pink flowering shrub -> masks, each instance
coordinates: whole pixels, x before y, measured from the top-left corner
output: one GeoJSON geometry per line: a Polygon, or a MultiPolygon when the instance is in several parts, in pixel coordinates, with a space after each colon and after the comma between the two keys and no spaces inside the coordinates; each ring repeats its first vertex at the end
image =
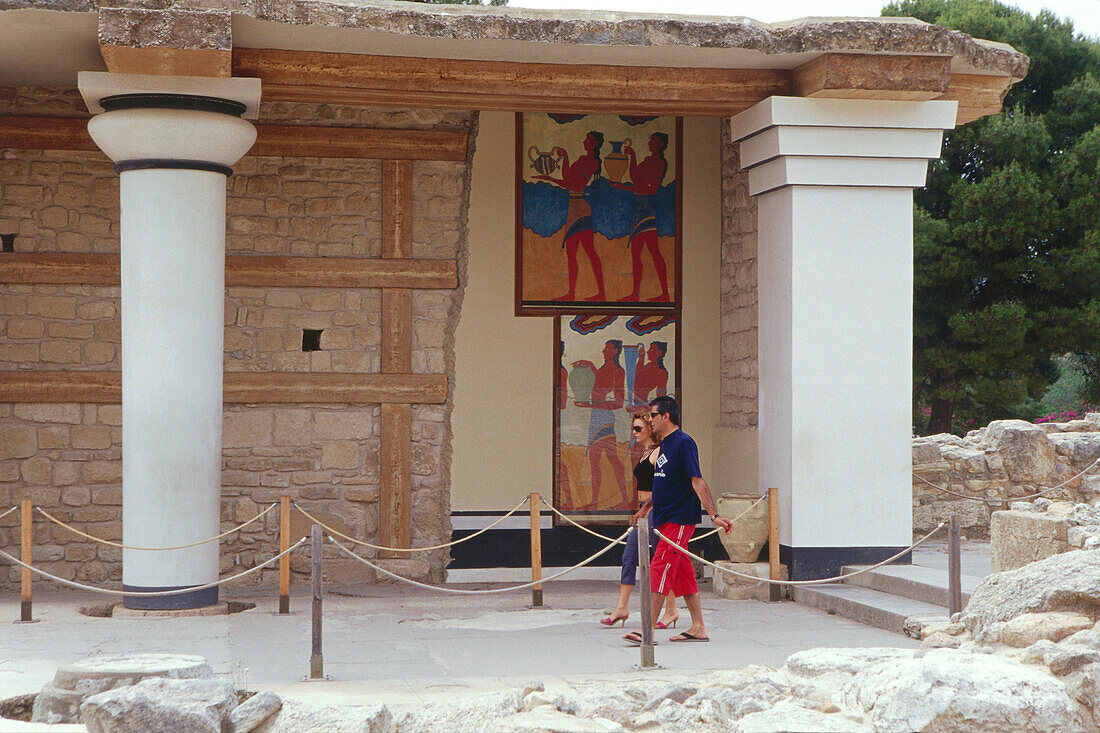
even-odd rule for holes
{"type": "Polygon", "coordinates": [[[1062,422],[1079,419],[1083,419],[1085,415],[1091,412],[1100,412],[1100,405],[1090,406],[1086,403],[1076,408],[1069,409],[1059,412],[1052,413],[1036,419],[1034,423],[1038,424],[1048,422],[1062,422]]]}

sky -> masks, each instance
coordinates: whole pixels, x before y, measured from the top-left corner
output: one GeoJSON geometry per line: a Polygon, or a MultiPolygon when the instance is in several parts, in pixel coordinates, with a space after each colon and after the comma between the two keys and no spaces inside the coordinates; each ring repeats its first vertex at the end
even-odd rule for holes
{"type": "MultiPolygon", "coordinates": [[[[672,2],[668,0],[509,0],[510,7],[545,8],[571,8],[591,10],[611,10],[650,13],[668,13],[671,6],[677,14],[744,16],[766,22],[774,22],[810,16],[842,16],[877,17],[888,0],[676,0],[672,2]]],[[[1071,19],[1078,33],[1100,40],[1100,0],[1001,0],[1007,4],[1014,5],[1034,15],[1044,8],[1053,11],[1058,17],[1071,19]]]]}

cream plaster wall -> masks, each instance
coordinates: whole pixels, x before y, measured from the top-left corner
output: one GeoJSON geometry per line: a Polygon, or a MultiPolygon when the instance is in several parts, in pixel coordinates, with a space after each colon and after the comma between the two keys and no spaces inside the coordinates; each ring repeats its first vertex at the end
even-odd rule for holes
{"type": "MultiPolygon", "coordinates": [[[[532,490],[549,497],[552,489],[553,325],[552,317],[514,317],[515,117],[510,113],[482,113],[473,161],[469,223],[469,252],[464,275],[465,295],[456,336],[451,505],[454,511],[489,511],[509,509],[532,490]]],[[[714,475],[714,467],[732,463],[714,456],[715,435],[719,419],[721,179],[720,119],[684,119],[684,217],[682,373],[684,426],[699,444],[703,469],[716,494],[729,489],[732,477],[714,475]]]]}

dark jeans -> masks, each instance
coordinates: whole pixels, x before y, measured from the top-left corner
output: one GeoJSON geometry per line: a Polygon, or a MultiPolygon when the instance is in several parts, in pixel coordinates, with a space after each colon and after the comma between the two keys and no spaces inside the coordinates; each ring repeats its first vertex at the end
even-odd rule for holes
{"type": "MultiPolygon", "coordinates": [[[[638,544],[638,531],[630,532],[627,539],[622,558],[621,578],[620,585],[636,585],[636,571],[639,559],[638,544]]],[[[650,525],[649,530],[649,549],[651,558],[658,542],[654,527],[650,525]]]]}

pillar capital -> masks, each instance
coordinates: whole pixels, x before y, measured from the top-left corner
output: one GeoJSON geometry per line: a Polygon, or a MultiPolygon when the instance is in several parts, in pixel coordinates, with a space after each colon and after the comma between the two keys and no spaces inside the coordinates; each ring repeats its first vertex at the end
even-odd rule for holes
{"type": "Polygon", "coordinates": [[[739,145],[741,168],[748,172],[750,193],[756,195],[791,186],[858,186],[916,188],[925,185],[927,162],[939,157],[943,130],[954,128],[957,106],[955,101],[900,101],[771,97],[730,119],[732,137],[739,145]]]}
{"type": "Polygon", "coordinates": [[[81,72],[78,84],[89,110],[96,114],[89,123],[89,133],[98,146],[115,162],[117,171],[157,168],[188,168],[230,174],[232,165],[255,143],[256,129],[244,117],[257,117],[261,81],[257,79],[246,79],[117,74],[98,72],[81,72]]]}

